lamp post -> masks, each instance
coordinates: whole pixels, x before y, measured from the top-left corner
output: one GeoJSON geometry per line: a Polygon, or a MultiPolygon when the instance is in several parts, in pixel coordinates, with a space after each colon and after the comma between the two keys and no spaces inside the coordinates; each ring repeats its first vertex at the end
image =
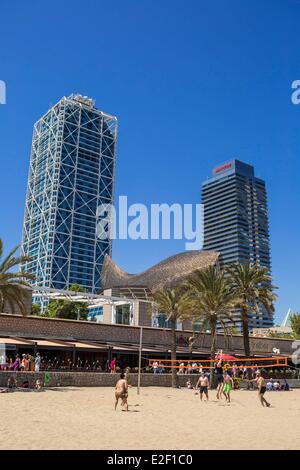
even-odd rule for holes
{"type": "Polygon", "coordinates": [[[142,351],[142,346],[143,332],[143,328],[141,325],[140,330],[140,334],[139,351],[139,356],[138,373],[138,378],[137,393],[139,396],[140,392],[140,388],[141,374],[141,369],[142,351]]]}

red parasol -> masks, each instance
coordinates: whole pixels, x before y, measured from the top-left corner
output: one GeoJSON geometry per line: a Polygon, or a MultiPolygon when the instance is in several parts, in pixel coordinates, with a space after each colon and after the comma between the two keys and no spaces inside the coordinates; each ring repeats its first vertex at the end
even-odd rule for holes
{"type": "Polygon", "coordinates": [[[220,353],[216,354],[216,359],[221,359],[225,361],[229,361],[236,360],[237,358],[228,354],[223,354],[220,353]]]}

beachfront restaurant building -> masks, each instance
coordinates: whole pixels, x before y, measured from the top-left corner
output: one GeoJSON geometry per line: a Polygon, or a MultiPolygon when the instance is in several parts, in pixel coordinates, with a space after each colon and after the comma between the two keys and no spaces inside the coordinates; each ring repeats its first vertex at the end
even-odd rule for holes
{"type": "MultiPolygon", "coordinates": [[[[120,368],[129,367],[133,368],[138,366],[139,348],[142,344],[142,366],[144,370],[149,364],[150,359],[166,360],[170,359],[171,335],[171,329],[146,326],[124,325],[86,321],[69,320],[36,316],[25,317],[11,314],[0,314],[0,356],[5,353],[12,361],[17,354],[32,354],[39,352],[43,359],[43,368],[48,369],[90,371],[108,371],[107,365],[114,356],[120,368]]],[[[203,332],[196,335],[192,348],[189,338],[194,334],[192,330],[176,330],[178,360],[194,359],[199,362],[205,359],[209,359],[211,340],[209,332],[203,332]]],[[[292,348],[292,340],[272,338],[252,337],[250,338],[251,354],[254,358],[271,357],[278,355],[291,356],[294,352],[292,348]]],[[[217,337],[217,349],[238,358],[244,358],[243,335],[236,334],[227,337],[220,333],[217,337]]]]}
{"type": "MultiPolygon", "coordinates": [[[[161,262],[140,274],[131,275],[121,270],[106,254],[102,275],[103,291],[101,295],[82,292],[74,292],[33,286],[33,297],[42,299],[41,304],[56,299],[63,299],[78,302],[85,302],[89,310],[88,321],[70,320],[30,315],[24,317],[7,312],[0,314],[0,346],[11,359],[17,354],[40,352],[43,359],[43,367],[50,368],[85,370],[107,370],[107,366],[113,357],[117,359],[119,367],[137,367],[140,347],[142,351],[142,367],[146,368],[150,359],[169,360],[172,341],[172,332],[164,314],[156,311],[152,293],[159,289],[178,285],[191,273],[196,269],[203,268],[218,263],[219,253],[198,251],[180,253],[161,262]]],[[[211,338],[209,331],[194,332],[190,322],[177,323],[176,339],[178,360],[194,359],[199,362],[210,357],[211,338]]],[[[250,336],[251,355],[255,358],[270,357],[277,355],[291,356],[294,352],[292,348],[293,341],[288,339],[259,337],[250,336]]],[[[243,338],[241,334],[224,335],[221,331],[217,336],[216,349],[237,357],[244,358],[243,338]]]]}

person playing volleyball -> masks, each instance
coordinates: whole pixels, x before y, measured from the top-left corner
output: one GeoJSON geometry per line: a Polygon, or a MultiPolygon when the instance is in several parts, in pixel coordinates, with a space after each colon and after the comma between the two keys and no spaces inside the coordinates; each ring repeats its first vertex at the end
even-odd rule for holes
{"type": "Polygon", "coordinates": [[[264,406],[270,407],[271,406],[269,402],[264,398],[264,394],[266,391],[266,382],[264,378],[262,376],[260,371],[257,371],[256,374],[256,378],[249,381],[252,382],[256,382],[258,389],[258,393],[259,399],[263,407],[264,406]]]}
{"type": "Polygon", "coordinates": [[[224,374],[224,381],[223,394],[225,395],[226,399],[227,402],[230,403],[230,393],[234,385],[232,377],[226,372],[224,374]]]}
{"type": "Polygon", "coordinates": [[[196,385],[196,388],[200,387],[200,399],[202,402],[203,393],[205,394],[207,402],[208,400],[208,387],[209,383],[208,378],[203,372],[201,373],[196,385]]]}
{"type": "Polygon", "coordinates": [[[217,399],[220,399],[222,394],[224,382],[223,373],[223,362],[220,358],[217,363],[216,366],[217,382],[218,382],[217,391],[217,399]]]}
{"type": "Polygon", "coordinates": [[[128,404],[127,400],[128,396],[128,384],[125,376],[125,372],[120,374],[120,379],[117,381],[115,389],[115,399],[116,397],[115,406],[115,411],[117,406],[119,399],[121,399],[121,406],[127,405],[126,406],[126,411],[128,411],[128,404]]]}

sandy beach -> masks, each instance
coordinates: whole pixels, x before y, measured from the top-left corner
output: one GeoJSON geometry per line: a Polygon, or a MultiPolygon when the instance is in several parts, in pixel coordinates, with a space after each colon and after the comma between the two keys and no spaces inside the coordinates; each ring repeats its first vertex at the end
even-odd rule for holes
{"type": "Polygon", "coordinates": [[[224,400],[217,402],[214,391],[210,393],[211,402],[200,402],[199,395],[193,390],[149,387],[141,389],[139,397],[135,388],[130,389],[129,402],[129,412],[122,412],[120,408],[114,411],[113,404],[113,390],[109,388],[60,388],[36,392],[19,391],[12,393],[0,394],[0,404],[1,430],[0,449],[154,449],[159,450],[170,449],[300,449],[300,389],[289,392],[269,392],[266,397],[272,404],[272,408],[263,408],[258,401],[257,393],[252,391],[236,391],[232,393],[232,403],[228,406],[224,400]]]}

